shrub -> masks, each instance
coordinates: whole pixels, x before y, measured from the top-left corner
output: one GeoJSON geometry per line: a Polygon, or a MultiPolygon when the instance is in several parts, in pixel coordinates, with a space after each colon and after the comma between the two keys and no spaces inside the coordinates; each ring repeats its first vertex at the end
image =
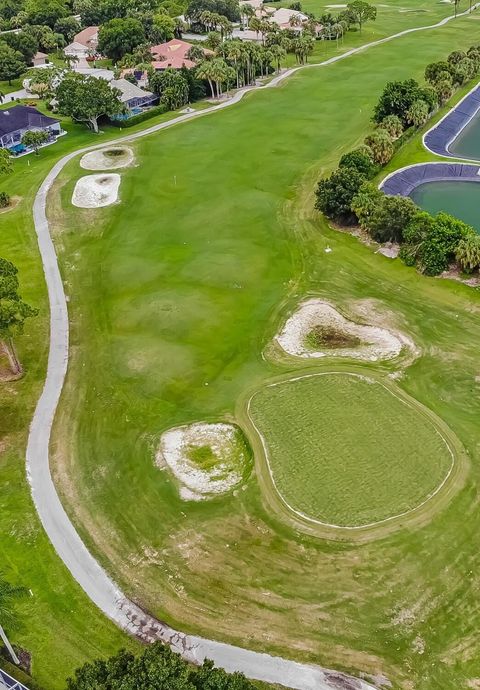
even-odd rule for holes
{"type": "Polygon", "coordinates": [[[447,61],[449,65],[456,65],[466,58],[466,53],[462,51],[454,51],[448,55],[447,61]]]}
{"type": "Polygon", "coordinates": [[[367,178],[371,178],[376,172],[376,167],[373,162],[373,155],[371,149],[368,147],[364,146],[347,153],[342,156],[339,163],[339,168],[352,168],[363,175],[367,178]]]}
{"type": "Polygon", "coordinates": [[[0,195],[0,208],[6,208],[10,205],[11,199],[10,195],[7,193],[1,190],[0,195]]]}
{"type": "Polygon", "coordinates": [[[451,66],[448,62],[444,61],[438,61],[440,62],[431,63],[426,67],[424,75],[426,81],[434,85],[440,80],[440,75],[446,72],[450,74],[451,70],[451,66]]]}
{"type": "Polygon", "coordinates": [[[367,230],[369,223],[369,221],[376,208],[381,204],[384,193],[374,184],[370,182],[363,183],[358,192],[352,200],[351,209],[357,217],[361,227],[367,230]]]}
{"type": "Polygon", "coordinates": [[[316,208],[321,211],[327,216],[333,219],[349,223],[353,222],[357,219],[351,209],[352,201],[365,180],[365,176],[353,168],[342,167],[332,173],[330,177],[320,181],[318,184],[316,192],[316,208]]]}
{"type": "Polygon", "coordinates": [[[470,235],[460,241],[456,249],[455,256],[461,267],[464,271],[469,273],[472,272],[480,267],[480,235],[470,235]]]}
{"type": "Polygon", "coordinates": [[[166,106],[161,104],[157,106],[153,107],[146,111],[137,115],[135,115],[130,118],[126,120],[112,120],[111,123],[114,126],[122,128],[128,128],[154,117],[167,112],[166,106]]]}
{"type": "Polygon", "coordinates": [[[429,109],[427,103],[422,100],[418,100],[413,103],[407,112],[406,117],[408,122],[412,124],[416,127],[420,127],[425,124],[428,118],[429,113],[429,109]]]}
{"type": "Polygon", "coordinates": [[[438,97],[440,103],[443,104],[449,100],[453,94],[453,86],[451,81],[441,80],[436,85],[436,90],[438,97]]]}
{"type": "Polygon", "coordinates": [[[396,115],[388,115],[378,124],[379,128],[385,129],[393,140],[398,139],[402,135],[403,131],[403,125],[401,119],[396,115]]]}
{"type": "Polygon", "coordinates": [[[416,205],[409,197],[382,195],[380,202],[375,205],[368,220],[367,229],[372,237],[379,242],[383,242],[392,241],[398,243],[403,242],[404,231],[418,210],[416,205]]]}
{"type": "Polygon", "coordinates": [[[394,149],[392,138],[385,129],[378,129],[366,137],[365,143],[372,151],[374,161],[380,165],[384,165],[393,157],[394,149]]]}
{"type": "Polygon", "coordinates": [[[467,57],[456,64],[453,74],[453,80],[460,85],[461,85],[472,79],[476,72],[476,66],[473,60],[467,57]]]}
{"type": "Polygon", "coordinates": [[[476,237],[475,231],[468,225],[444,212],[440,212],[434,218],[425,212],[420,211],[413,215],[404,232],[404,238],[406,245],[402,252],[402,258],[408,261],[414,258],[420,269],[427,275],[437,275],[448,268],[449,263],[455,259],[457,250],[462,240],[467,240],[476,237]]]}
{"type": "Polygon", "coordinates": [[[389,115],[396,115],[401,119],[403,124],[407,123],[405,117],[408,110],[415,101],[419,100],[423,100],[428,104],[430,111],[434,108],[436,103],[433,89],[426,87],[420,87],[418,83],[413,79],[409,79],[404,81],[388,82],[374,110],[373,120],[378,124],[389,115]]]}

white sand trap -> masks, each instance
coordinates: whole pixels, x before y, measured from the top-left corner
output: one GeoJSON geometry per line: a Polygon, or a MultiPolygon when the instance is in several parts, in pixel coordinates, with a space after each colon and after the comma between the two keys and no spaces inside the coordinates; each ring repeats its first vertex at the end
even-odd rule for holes
{"type": "Polygon", "coordinates": [[[130,148],[122,146],[113,147],[87,153],[83,156],[80,162],[80,166],[84,169],[91,170],[112,170],[130,166],[135,158],[133,152],[130,148]]]}
{"type": "Polygon", "coordinates": [[[306,358],[319,358],[327,356],[346,357],[371,361],[376,361],[382,359],[390,359],[398,356],[404,347],[412,348],[413,343],[401,333],[394,333],[386,329],[376,326],[358,324],[346,318],[331,305],[319,299],[310,299],[300,304],[298,309],[286,322],[280,334],[275,337],[276,341],[285,352],[294,356],[306,358]],[[322,327],[334,333],[361,341],[353,347],[330,347],[326,346],[317,348],[308,342],[308,337],[316,327],[322,327]]]}
{"type": "Polygon", "coordinates": [[[75,186],[72,197],[72,205],[82,208],[96,208],[108,206],[116,202],[118,198],[118,192],[121,178],[119,174],[99,174],[85,176],[79,179],[75,186]]]}
{"type": "Polygon", "coordinates": [[[219,423],[196,423],[178,427],[169,430],[162,434],[156,458],[156,462],[159,467],[168,467],[180,484],[179,492],[182,499],[198,501],[228,492],[241,482],[248,460],[248,452],[241,430],[233,424],[219,423]]]}

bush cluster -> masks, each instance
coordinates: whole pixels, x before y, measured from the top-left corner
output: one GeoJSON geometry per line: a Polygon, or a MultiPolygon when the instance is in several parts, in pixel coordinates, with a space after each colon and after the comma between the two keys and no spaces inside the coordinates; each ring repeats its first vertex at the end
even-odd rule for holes
{"type": "Polygon", "coordinates": [[[378,242],[394,242],[402,245],[400,256],[409,265],[415,265],[427,275],[436,275],[444,271],[453,260],[457,260],[463,270],[469,272],[480,268],[480,237],[470,226],[443,212],[434,217],[418,208],[409,197],[385,195],[370,181],[392,157],[395,151],[411,134],[424,125],[438,106],[450,98],[454,90],[480,72],[480,46],[472,46],[467,52],[455,51],[444,61],[429,64],[425,70],[426,84],[422,86],[413,79],[387,83],[374,110],[372,119],[376,127],[366,138],[363,146],[343,155],[336,170],[327,178],[319,181],[316,192],[316,208],[335,221],[345,224],[358,224],[378,242]]]}
{"type": "Polygon", "coordinates": [[[205,660],[202,666],[190,666],[180,655],[171,651],[169,647],[158,641],[145,648],[137,657],[123,649],[107,660],[99,659],[76,670],[73,678],[67,679],[67,690],[142,690],[256,690],[255,686],[240,673],[228,673],[222,669],[214,667],[213,662],[205,660]]]}

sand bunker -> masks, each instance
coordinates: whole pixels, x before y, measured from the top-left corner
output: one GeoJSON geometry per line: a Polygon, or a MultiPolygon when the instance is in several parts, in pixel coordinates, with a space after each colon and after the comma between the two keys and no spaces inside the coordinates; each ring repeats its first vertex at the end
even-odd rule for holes
{"type": "Polygon", "coordinates": [[[327,356],[346,357],[371,361],[394,358],[400,354],[404,347],[412,348],[413,343],[401,333],[395,333],[383,328],[376,326],[358,324],[346,318],[329,304],[319,299],[309,299],[301,304],[298,309],[286,322],[282,330],[275,340],[285,352],[291,355],[304,358],[319,358],[327,356]]]}
{"type": "Polygon", "coordinates": [[[134,157],[133,152],[129,147],[113,147],[90,152],[84,155],[80,161],[80,165],[83,169],[92,170],[111,170],[126,167],[132,164],[134,157]]]}
{"type": "Polygon", "coordinates": [[[228,492],[241,482],[249,460],[249,451],[241,431],[236,425],[223,423],[196,423],[189,425],[177,427],[165,432],[162,436],[156,458],[157,466],[168,467],[180,484],[179,492],[182,499],[198,501],[228,492]]]}
{"type": "Polygon", "coordinates": [[[120,175],[116,174],[100,174],[98,175],[90,175],[80,178],[76,183],[72,197],[72,205],[82,208],[97,208],[110,205],[117,201],[120,182],[120,175]]]}

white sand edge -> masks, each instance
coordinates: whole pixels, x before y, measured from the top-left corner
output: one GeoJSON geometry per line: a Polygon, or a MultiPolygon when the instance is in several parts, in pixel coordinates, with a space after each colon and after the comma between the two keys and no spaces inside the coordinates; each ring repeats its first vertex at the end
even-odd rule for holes
{"type": "Polygon", "coordinates": [[[130,166],[134,160],[134,155],[132,149],[126,146],[111,146],[113,147],[93,151],[84,155],[80,161],[80,165],[83,169],[90,170],[112,170],[130,166]],[[124,153],[118,157],[111,157],[106,154],[111,150],[120,150],[124,153]]]}
{"type": "Polygon", "coordinates": [[[401,333],[392,331],[376,326],[358,324],[346,318],[330,304],[317,298],[312,298],[301,303],[298,308],[287,320],[282,330],[274,339],[288,355],[305,358],[340,357],[346,357],[368,361],[376,361],[382,359],[391,359],[397,357],[401,352],[403,348],[415,349],[412,341],[401,333]],[[337,348],[311,349],[306,342],[307,336],[315,326],[328,326],[360,339],[364,344],[354,348],[337,348]]]}
{"type": "Polygon", "coordinates": [[[156,465],[161,468],[167,466],[180,484],[179,492],[182,500],[201,500],[228,492],[242,481],[242,473],[231,465],[229,458],[235,450],[236,438],[239,431],[235,425],[223,423],[194,423],[168,430],[162,434],[158,451],[156,457],[156,465]],[[210,446],[215,455],[226,458],[225,462],[220,462],[208,471],[198,467],[188,458],[186,452],[188,447],[210,446]]]}
{"type": "Polygon", "coordinates": [[[80,178],[77,182],[74,189],[72,197],[72,204],[77,207],[84,208],[96,208],[108,206],[116,202],[118,198],[118,192],[121,178],[119,174],[111,173],[91,175],[80,178]]]}

